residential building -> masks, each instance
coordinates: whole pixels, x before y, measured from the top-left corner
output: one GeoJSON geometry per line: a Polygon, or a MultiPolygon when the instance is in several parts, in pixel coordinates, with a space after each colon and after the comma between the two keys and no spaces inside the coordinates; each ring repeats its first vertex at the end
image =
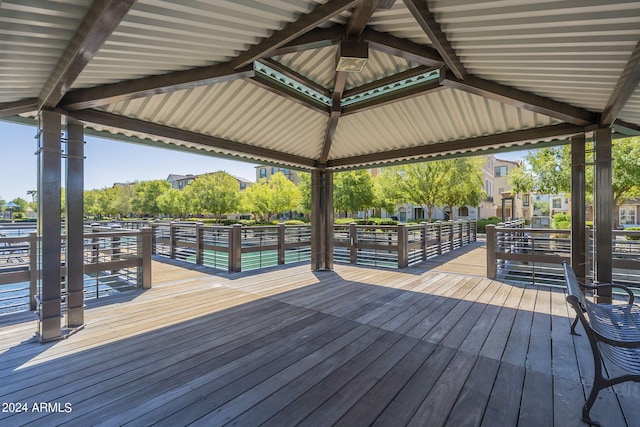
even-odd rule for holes
{"type": "Polygon", "coordinates": [[[282,172],[287,178],[295,184],[298,185],[300,181],[298,173],[296,171],[289,169],[280,167],[264,165],[257,165],[256,168],[256,182],[263,178],[269,179],[273,175],[278,172],[282,172]]]}
{"type": "MultiPolygon", "coordinates": [[[[172,188],[182,190],[188,185],[192,183],[197,177],[201,175],[197,175],[187,174],[189,175],[170,174],[166,180],[171,184],[172,188]]],[[[232,175],[238,182],[241,190],[245,189],[253,183],[253,182],[241,177],[239,177],[232,175]]],[[[207,174],[202,174],[203,175],[207,174]]]]}

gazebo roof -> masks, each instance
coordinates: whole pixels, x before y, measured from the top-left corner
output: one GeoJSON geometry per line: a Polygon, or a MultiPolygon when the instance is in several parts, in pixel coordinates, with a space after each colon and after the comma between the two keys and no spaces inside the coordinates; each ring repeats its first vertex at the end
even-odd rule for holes
{"type": "Polygon", "coordinates": [[[510,150],[560,143],[573,135],[608,125],[621,134],[636,135],[640,130],[640,2],[619,0],[510,0],[492,1],[452,0],[277,0],[89,1],[3,0],[0,5],[0,69],[0,118],[34,123],[39,109],[55,109],[71,119],[82,121],[90,132],[139,143],[217,155],[227,155],[303,168],[327,167],[336,169],[438,156],[457,156],[487,150],[510,150]],[[362,72],[336,71],[336,59],[343,39],[367,44],[368,59],[362,72]]]}

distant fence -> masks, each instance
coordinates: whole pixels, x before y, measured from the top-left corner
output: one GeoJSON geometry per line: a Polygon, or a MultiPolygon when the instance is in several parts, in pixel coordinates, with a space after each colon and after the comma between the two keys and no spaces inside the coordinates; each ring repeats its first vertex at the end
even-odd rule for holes
{"type": "MultiPolygon", "coordinates": [[[[151,229],[131,230],[106,227],[85,227],[83,256],[84,260],[84,291],[85,299],[99,298],[113,293],[136,288],[149,288],[151,284],[151,229]]],[[[34,227],[4,226],[0,228],[0,315],[15,311],[36,310],[37,297],[40,293],[38,278],[38,239],[34,227]]],[[[61,281],[63,312],[66,294],[65,266],[65,236],[61,234],[61,281]]]]}
{"type": "MultiPolygon", "coordinates": [[[[552,229],[530,229],[517,226],[500,224],[496,226],[487,226],[487,277],[511,281],[564,286],[564,279],[561,264],[564,260],[571,261],[571,231],[552,229]]],[[[622,230],[613,230],[612,255],[613,281],[640,289],[640,231],[622,230]]],[[[587,276],[593,277],[592,265],[593,253],[593,231],[587,228],[586,252],[588,269],[587,276]]]]}
{"type": "MultiPolygon", "coordinates": [[[[227,226],[207,226],[202,224],[181,222],[157,223],[148,223],[153,230],[155,254],[231,272],[238,272],[310,260],[311,242],[311,225],[285,225],[244,227],[239,225],[227,226]]],[[[334,261],[338,262],[396,268],[403,268],[440,254],[462,247],[477,239],[476,221],[449,221],[444,222],[389,226],[348,224],[344,225],[334,225],[334,261]]]]}

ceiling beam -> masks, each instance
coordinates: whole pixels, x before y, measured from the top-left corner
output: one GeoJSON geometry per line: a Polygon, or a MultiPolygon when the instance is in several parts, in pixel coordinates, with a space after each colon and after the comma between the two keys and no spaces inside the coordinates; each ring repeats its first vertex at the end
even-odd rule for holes
{"type": "Polygon", "coordinates": [[[344,167],[368,164],[383,163],[395,160],[412,159],[457,152],[469,152],[486,148],[493,148],[503,145],[526,141],[533,141],[551,138],[564,138],[584,132],[584,127],[569,124],[560,124],[493,135],[477,137],[467,139],[430,144],[382,152],[331,160],[327,162],[327,167],[344,167]]]}
{"type": "Polygon", "coordinates": [[[403,89],[399,89],[382,95],[377,96],[358,102],[344,106],[342,110],[342,116],[345,116],[390,104],[399,102],[429,93],[443,88],[438,81],[431,81],[423,83],[416,84],[403,89]]]}
{"type": "Polygon", "coordinates": [[[381,9],[391,9],[393,6],[396,0],[377,0],[376,3],[376,8],[381,9]]]}
{"type": "Polygon", "coordinates": [[[56,107],[65,94],[69,91],[76,79],[120,23],[136,0],[94,0],[53,71],[48,78],[39,95],[39,108],[52,108],[56,107]]]}
{"type": "Polygon", "coordinates": [[[341,114],[341,100],[347,80],[348,73],[343,71],[336,71],[334,81],[332,104],[325,134],[325,138],[323,142],[323,148],[319,160],[319,165],[325,165],[328,159],[331,148],[337,127],[341,114]]]}
{"type": "Polygon", "coordinates": [[[324,115],[328,115],[330,111],[330,107],[314,99],[303,94],[283,83],[277,81],[261,74],[257,73],[254,77],[246,80],[248,82],[258,86],[268,91],[311,109],[324,115]]]}
{"type": "Polygon", "coordinates": [[[427,66],[439,68],[444,65],[444,61],[440,55],[435,49],[404,39],[399,38],[386,33],[382,33],[366,27],[362,34],[362,38],[369,42],[369,47],[376,50],[390,55],[395,56],[427,66]]]}
{"type": "Polygon", "coordinates": [[[146,97],[181,90],[218,83],[253,77],[255,73],[252,65],[236,70],[227,63],[213,65],[169,73],[161,75],[149,76],[137,79],[72,91],[68,93],[61,101],[60,106],[67,111],[86,109],[142,97],[146,97]]]}
{"type": "Polygon", "coordinates": [[[409,69],[399,73],[385,77],[381,79],[370,82],[363,85],[346,90],[343,95],[344,98],[374,90],[402,81],[409,78],[415,77],[433,70],[432,67],[420,66],[415,68],[409,69]]]}
{"type": "Polygon", "coordinates": [[[597,114],[571,105],[493,82],[469,75],[463,80],[453,76],[448,72],[441,73],[441,85],[481,96],[492,100],[528,110],[537,113],[560,119],[560,120],[580,126],[589,126],[598,122],[597,114]]]}
{"type": "Polygon", "coordinates": [[[332,95],[331,91],[323,86],[291,69],[277,61],[273,59],[269,58],[265,58],[258,61],[277,71],[289,78],[322,94],[330,98],[332,95]]]}
{"type": "Polygon", "coordinates": [[[447,65],[458,78],[465,79],[466,71],[463,65],[436,20],[435,17],[428,8],[427,2],[422,0],[403,0],[404,3],[428,37],[447,65]]]}
{"type": "Polygon", "coordinates": [[[272,51],[269,56],[277,56],[304,51],[312,49],[317,49],[334,45],[344,38],[346,27],[343,25],[334,25],[324,28],[315,28],[300,36],[286,44],[272,51]]]}
{"type": "Polygon", "coordinates": [[[640,42],[638,42],[629,59],[603,111],[601,118],[601,125],[608,126],[614,122],[630,98],[640,82],[640,42]]]}
{"type": "Polygon", "coordinates": [[[254,146],[243,143],[189,131],[109,113],[92,110],[82,110],[69,113],[71,117],[81,121],[133,132],[156,136],[161,138],[181,141],[219,150],[228,151],[256,157],[260,159],[267,159],[305,167],[311,167],[315,166],[315,160],[295,155],[254,146]]]}
{"type": "Polygon", "coordinates": [[[346,27],[346,34],[347,38],[357,38],[365,28],[375,9],[376,0],[365,0],[354,8],[346,27]]]}
{"type": "Polygon", "coordinates": [[[15,116],[20,114],[38,110],[38,98],[27,98],[17,101],[0,103],[0,118],[15,116]]]}
{"type": "Polygon", "coordinates": [[[329,20],[344,11],[361,3],[364,0],[331,0],[326,3],[317,7],[307,14],[302,16],[297,20],[287,25],[283,28],[239,55],[232,61],[233,67],[238,68],[245,66],[258,59],[268,56],[272,56],[272,52],[287,43],[292,41],[301,35],[313,29],[322,23],[329,20]]]}

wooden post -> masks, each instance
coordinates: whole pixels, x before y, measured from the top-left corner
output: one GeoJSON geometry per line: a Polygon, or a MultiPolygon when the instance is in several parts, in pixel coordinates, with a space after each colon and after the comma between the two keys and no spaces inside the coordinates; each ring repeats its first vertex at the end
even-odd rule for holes
{"type": "Polygon", "coordinates": [[[175,260],[176,256],[176,248],[177,244],[176,231],[177,225],[172,221],[169,226],[170,228],[170,258],[175,260]]]}
{"type": "Polygon", "coordinates": [[[464,226],[464,222],[462,221],[458,221],[459,227],[459,233],[460,247],[464,246],[463,234],[464,230],[463,231],[464,226]]]}
{"type": "Polygon", "coordinates": [[[582,134],[571,138],[571,246],[571,265],[577,277],[578,281],[585,283],[586,271],[586,235],[585,231],[586,221],[585,209],[586,199],[585,144],[585,136],[582,134]]]}
{"type": "Polygon", "coordinates": [[[452,251],[454,250],[454,227],[455,223],[454,222],[450,220],[449,223],[449,243],[450,245],[449,250],[452,251]]]}
{"type": "Polygon", "coordinates": [[[195,247],[196,255],[196,264],[200,265],[204,265],[204,232],[203,228],[204,224],[199,222],[195,226],[195,239],[196,249],[195,247]]]}
{"type": "Polygon", "coordinates": [[[437,252],[440,256],[443,252],[442,247],[443,244],[442,239],[442,223],[441,221],[437,221],[435,225],[437,234],[437,252]]]}
{"type": "Polygon", "coordinates": [[[427,247],[428,229],[429,223],[428,223],[424,221],[419,224],[422,226],[421,233],[421,258],[423,261],[427,259],[427,247]]]}
{"type": "Polygon", "coordinates": [[[312,208],[311,218],[312,220],[311,255],[311,266],[313,271],[328,270],[333,270],[333,172],[324,168],[311,170],[312,208]]]}
{"type": "Polygon", "coordinates": [[[495,225],[489,223],[486,227],[487,267],[487,278],[491,279],[495,279],[496,275],[496,232],[495,225]]]}
{"type": "Polygon", "coordinates": [[[277,248],[278,254],[278,264],[281,265],[285,264],[286,242],[286,230],[284,224],[279,224],[278,229],[278,250],[277,248]]]}
{"type": "Polygon", "coordinates": [[[29,232],[29,259],[30,281],[29,290],[30,288],[30,295],[29,299],[30,303],[30,310],[35,311],[38,309],[37,306],[36,296],[37,292],[38,270],[38,261],[37,257],[38,251],[38,237],[37,232],[29,232]]]}
{"type": "Polygon", "coordinates": [[[228,237],[229,245],[228,261],[229,267],[228,266],[229,272],[242,272],[241,260],[242,252],[241,253],[242,235],[242,225],[238,224],[233,224],[229,230],[229,239],[228,237]]]}
{"type": "Polygon", "coordinates": [[[404,268],[408,267],[408,231],[405,224],[397,224],[397,234],[398,268],[404,268]]]}
{"type": "Polygon", "coordinates": [[[349,240],[350,244],[349,248],[350,256],[350,264],[357,264],[357,259],[358,251],[357,247],[358,243],[358,234],[357,223],[353,222],[349,224],[349,240]]]}
{"type": "Polygon", "coordinates": [[[142,289],[151,289],[152,285],[152,263],[153,231],[151,227],[142,227],[140,230],[140,245],[138,250],[142,257],[142,282],[139,286],[141,285],[142,289]]]}
{"type": "Polygon", "coordinates": [[[152,254],[156,254],[157,253],[156,248],[157,241],[156,239],[157,235],[156,237],[157,232],[158,224],[154,223],[149,223],[149,225],[152,231],[152,254]]]}
{"type": "MultiPolygon", "coordinates": [[[[596,283],[610,283],[612,279],[612,244],[613,212],[614,208],[613,201],[611,152],[612,148],[611,136],[612,128],[602,128],[594,131],[595,153],[595,180],[594,203],[595,210],[594,227],[595,267],[594,276],[596,283]]],[[[608,303],[611,299],[611,288],[597,291],[598,302],[608,303]]]]}

